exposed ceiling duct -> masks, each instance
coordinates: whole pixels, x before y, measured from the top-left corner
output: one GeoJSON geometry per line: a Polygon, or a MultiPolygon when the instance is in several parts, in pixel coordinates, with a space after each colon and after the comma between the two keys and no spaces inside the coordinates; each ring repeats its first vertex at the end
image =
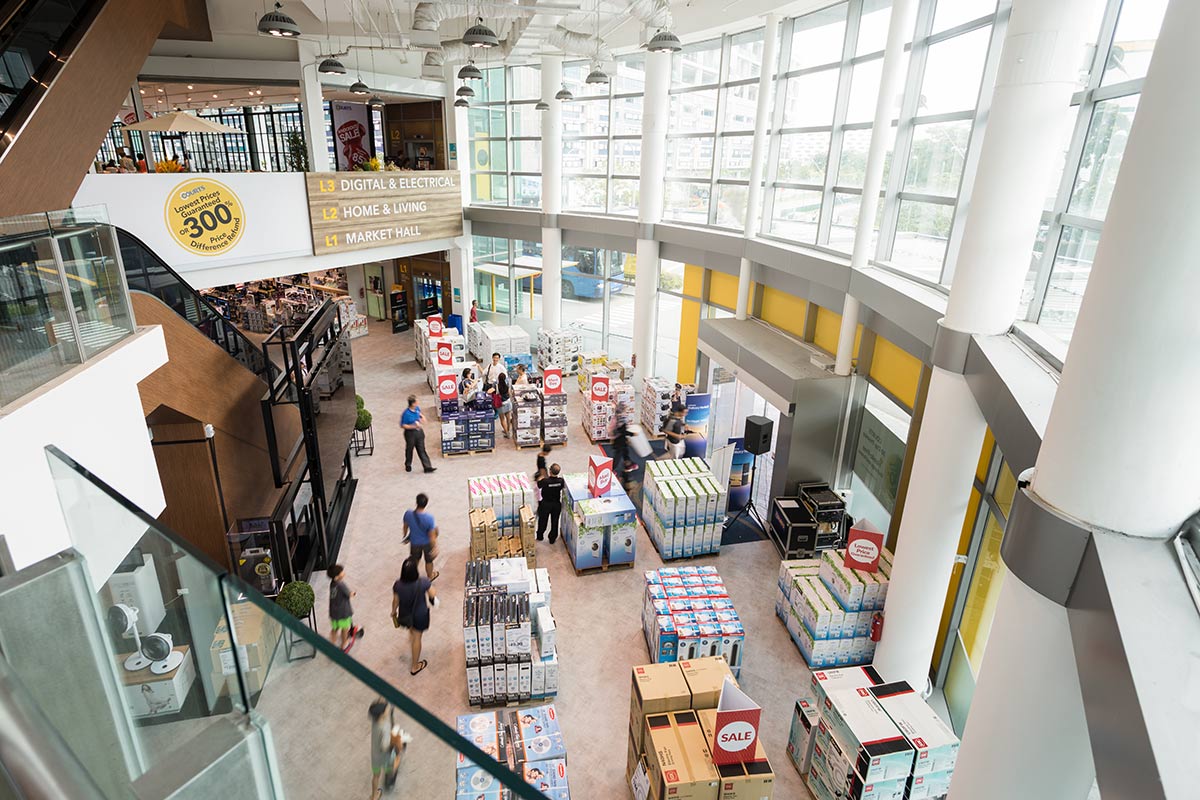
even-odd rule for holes
{"type": "Polygon", "coordinates": [[[658,29],[670,28],[674,24],[667,0],[630,0],[626,13],[642,22],[646,27],[658,29]]]}
{"type": "MultiPolygon", "coordinates": [[[[450,20],[465,18],[473,19],[480,14],[480,6],[471,4],[450,2],[444,3],[422,2],[416,5],[413,12],[413,31],[437,31],[441,23],[450,20]]],[[[514,4],[510,6],[489,3],[484,14],[487,20],[502,19],[514,19],[527,18],[532,10],[528,7],[514,4]]]]}
{"type": "Polygon", "coordinates": [[[612,54],[608,45],[598,41],[593,34],[579,33],[560,25],[555,28],[546,38],[546,43],[550,46],[560,49],[564,54],[587,56],[599,61],[608,62],[612,60],[612,54]]]}

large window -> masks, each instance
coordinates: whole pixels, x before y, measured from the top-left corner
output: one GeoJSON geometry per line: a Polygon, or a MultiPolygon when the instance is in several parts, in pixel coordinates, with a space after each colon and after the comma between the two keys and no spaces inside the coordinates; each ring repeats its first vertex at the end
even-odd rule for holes
{"type": "Polygon", "coordinates": [[[1094,56],[1081,78],[1080,91],[1075,95],[1071,109],[1073,124],[1065,149],[1064,166],[1052,187],[1024,292],[1022,313],[1025,321],[1036,324],[1064,343],[1069,343],[1085,289],[1130,130],[1133,125],[1143,81],[1168,0],[1109,0],[1101,18],[1093,22],[1091,30],[1096,32],[1094,56]]]}
{"type": "MultiPolygon", "coordinates": [[[[849,0],[785,23],[779,62],[788,66],[776,84],[767,192],[764,198],[763,234],[848,253],[852,248],[882,71],[882,58],[891,13],[887,0],[849,0]]],[[[994,25],[996,0],[922,0],[905,65],[905,88],[895,105],[884,177],[884,190],[876,222],[875,261],[934,285],[948,285],[953,271],[949,250],[961,180],[977,144],[972,137],[987,68],[999,51],[994,25]]]]}
{"type": "Polygon", "coordinates": [[[541,243],[484,236],[472,236],[473,262],[473,296],[478,302],[478,318],[501,325],[519,325],[531,335],[531,347],[536,347],[536,336],[544,317],[541,277],[541,243]]]}

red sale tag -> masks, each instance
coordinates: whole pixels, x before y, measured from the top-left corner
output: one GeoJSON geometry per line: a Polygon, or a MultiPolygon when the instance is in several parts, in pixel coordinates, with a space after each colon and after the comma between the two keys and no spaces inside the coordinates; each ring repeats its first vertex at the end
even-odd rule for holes
{"type": "Polygon", "coordinates": [[[751,760],[755,757],[758,738],[761,708],[726,677],[717,708],[713,735],[712,750],[713,762],[717,765],[732,764],[751,760]]]}
{"type": "Polygon", "coordinates": [[[849,531],[844,562],[844,566],[850,569],[872,572],[878,571],[881,550],[884,544],[884,534],[878,530],[866,519],[860,519],[849,531]]]}
{"type": "Polygon", "coordinates": [[[451,343],[447,341],[445,342],[439,342],[437,346],[437,362],[439,366],[453,366],[453,347],[451,343]]]}
{"type": "Polygon", "coordinates": [[[549,395],[557,395],[563,393],[563,389],[562,372],[561,368],[551,367],[543,368],[543,384],[544,394],[549,395]]]}
{"type": "Polygon", "coordinates": [[[594,375],[591,377],[590,390],[590,397],[593,402],[603,402],[609,400],[610,381],[608,375],[594,375]]]}
{"type": "Polygon", "coordinates": [[[443,321],[439,314],[428,318],[428,324],[429,336],[432,338],[440,338],[443,334],[443,321]]]}
{"type": "Polygon", "coordinates": [[[453,400],[457,398],[458,394],[456,382],[453,375],[442,375],[438,381],[438,392],[439,400],[453,400]]]}

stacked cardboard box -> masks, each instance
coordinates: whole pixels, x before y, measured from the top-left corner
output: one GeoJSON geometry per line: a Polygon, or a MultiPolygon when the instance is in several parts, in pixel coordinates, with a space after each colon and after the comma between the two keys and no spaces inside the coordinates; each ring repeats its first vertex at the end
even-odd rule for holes
{"type": "Polygon", "coordinates": [[[548,367],[555,367],[561,369],[564,375],[573,374],[578,370],[577,356],[580,350],[582,341],[578,331],[566,330],[555,330],[539,329],[537,342],[538,364],[541,369],[548,367]]]}
{"type": "Polygon", "coordinates": [[[468,561],[464,603],[463,628],[468,694],[471,705],[488,705],[555,696],[558,689],[558,661],[555,644],[556,626],[550,608],[551,589],[548,572],[543,569],[531,569],[523,558],[468,561]]]}
{"type": "Polygon", "coordinates": [[[715,710],[725,678],[735,680],[723,658],[717,657],[666,664],[653,664],[634,667],[632,673],[630,729],[626,776],[628,781],[639,763],[644,763],[650,780],[650,797],[659,800],[670,798],[704,798],[708,800],[737,800],[741,798],[770,798],[773,779],[765,756],[757,752],[751,769],[719,769],[713,766],[710,745],[715,710]]]}
{"type": "Polygon", "coordinates": [[[851,800],[903,800],[907,783],[912,774],[915,750],[871,693],[861,688],[826,689],[814,743],[808,779],[810,789],[818,799],[847,798],[851,800]]]}
{"type": "Polygon", "coordinates": [[[607,375],[608,371],[606,365],[609,357],[605,351],[591,351],[581,352],[576,356],[576,370],[578,374],[579,390],[585,393],[590,385],[591,376],[595,374],[607,375]]]}
{"type": "Polygon", "coordinates": [[[472,508],[469,512],[470,536],[470,560],[477,560],[497,558],[525,558],[529,569],[536,568],[536,550],[534,544],[536,521],[529,506],[522,506],[519,512],[520,525],[518,530],[508,529],[502,535],[493,508],[472,508]]]}
{"type": "Polygon", "coordinates": [[[468,508],[489,508],[493,510],[500,530],[500,535],[512,535],[519,532],[521,521],[521,510],[523,506],[536,507],[536,487],[529,475],[524,473],[508,473],[468,478],[468,508]]]}
{"type": "Polygon", "coordinates": [[[524,329],[518,326],[501,326],[492,325],[479,328],[480,346],[479,359],[485,363],[490,363],[492,353],[499,353],[502,357],[511,354],[519,355],[531,353],[529,334],[524,329]]]}
{"type": "Polygon", "coordinates": [[[674,384],[664,379],[653,377],[644,378],[641,405],[641,423],[647,436],[652,437],[658,437],[662,435],[662,424],[665,417],[670,414],[674,384]]]}
{"type": "Polygon", "coordinates": [[[702,458],[686,458],[661,461],[647,461],[643,486],[642,517],[652,541],[664,560],[719,553],[726,511],[728,489],[716,479],[702,458]]]}
{"type": "Polygon", "coordinates": [[[542,416],[542,430],[543,442],[547,444],[565,444],[568,438],[567,395],[563,393],[543,395],[542,416]]]}
{"type": "Polygon", "coordinates": [[[495,413],[490,407],[485,410],[466,410],[444,415],[441,421],[441,443],[443,455],[466,452],[481,452],[495,449],[495,413]]]}
{"type": "MultiPolygon", "coordinates": [[[[753,798],[757,800],[771,800],[775,776],[760,739],[755,744],[755,753],[744,761],[731,764],[719,765],[717,769],[721,777],[717,800],[743,800],[743,798],[753,798]]],[[[698,712],[699,719],[706,743],[713,743],[716,731],[716,709],[705,709],[698,712]]]]}
{"type": "Polygon", "coordinates": [[[588,388],[584,389],[582,408],[582,424],[590,439],[593,443],[602,440],[606,440],[611,437],[616,418],[616,405],[612,399],[612,393],[620,384],[609,383],[609,399],[601,400],[594,400],[591,395],[590,382],[594,377],[605,377],[602,373],[596,372],[588,377],[588,388]]]}
{"type": "Polygon", "coordinates": [[[611,491],[600,497],[592,497],[588,489],[586,474],[572,473],[563,476],[566,484],[566,497],[561,528],[571,562],[577,570],[591,569],[609,564],[632,564],[635,559],[637,536],[637,519],[635,507],[618,482],[613,481],[611,491]]]}
{"type": "Polygon", "coordinates": [[[869,687],[869,691],[878,702],[915,752],[915,758],[911,774],[906,781],[904,796],[908,800],[921,800],[944,797],[948,792],[959,749],[959,741],[951,729],[905,681],[869,687]]]}
{"type": "Polygon", "coordinates": [[[721,656],[735,674],[740,674],[745,646],[745,631],[722,580],[713,566],[685,566],[681,567],[666,567],[646,572],[642,618],[644,635],[652,658],[656,663],[684,661],[700,657],[721,656]]]}
{"type": "MultiPolygon", "coordinates": [[[[840,690],[862,690],[882,683],[882,678],[871,666],[825,670],[817,670],[811,673],[809,687],[804,695],[795,705],[787,749],[790,758],[800,773],[807,777],[810,771],[821,718],[821,710],[829,693],[840,690]]],[[[781,581],[787,571],[791,575],[791,566],[781,567],[781,581]]]]}
{"type": "MultiPolygon", "coordinates": [[[[282,626],[257,606],[249,602],[231,604],[230,613],[235,630],[238,653],[242,661],[247,692],[254,693],[261,691],[281,636],[282,626]]],[[[218,694],[228,688],[232,696],[236,696],[238,691],[237,665],[233,649],[233,642],[227,621],[223,616],[217,623],[210,649],[211,663],[210,678],[214,689],[218,694]]]]}
{"type": "Polygon", "coordinates": [[[542,393],[539,388],[531,386],[514,388],[513,397],[515,428],[514,439],[517,446],[531,446],[540,444],[542,433],[542,393]]]}
{"type": "MultiPolygon", "coordinates": [[[[556,709],[552,703],[520,710],[484,712],[457,717],[458,734],[470,740],[508,769],[521,777],[549,800],[570,800],[567,767],[567,752],[556,709]]],[[[496,778],[459,754],[456,793],[457,800],[501,800],[510,796],[496,778]]]]}
{"type": "Polygon", "coordinates": [[[493,323],[489,321],[483,321],[479,322],[468,322],[466,332],[468,352],[478,360],[486,360],[490,364],[490,353],[485,354],[483,350],[484,331],[493,327],[493,323]]]}

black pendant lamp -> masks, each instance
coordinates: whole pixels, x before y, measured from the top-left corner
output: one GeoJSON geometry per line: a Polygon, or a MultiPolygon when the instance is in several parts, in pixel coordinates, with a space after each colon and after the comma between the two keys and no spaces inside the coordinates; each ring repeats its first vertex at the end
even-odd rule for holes
{"type": "Polygon", "coordinates": [[[273,10],[263,15],[259,20],[257,30],[259,34],[277,37],[293,38],[299,36],[301,32],[294,19],[282,12],[280,2],[276,2],[273,10]]]}

